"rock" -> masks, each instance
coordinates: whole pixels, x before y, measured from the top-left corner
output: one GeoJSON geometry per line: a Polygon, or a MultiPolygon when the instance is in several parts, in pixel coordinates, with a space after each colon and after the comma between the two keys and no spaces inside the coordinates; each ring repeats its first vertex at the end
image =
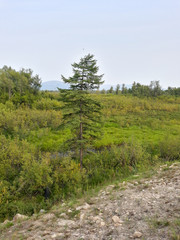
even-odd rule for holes
{"type": "Polygon", "coordinates": [[[98,216],[96,216],[92,218],[93,221],[97,223],[99,223],[103,220],[98,216]]]}
{"type": "Polygon", "coordinates": [[[85,203],[85,205],[83,207],[84,210],[86,210],[90,208],[90,205],[87,203],[85,203]]]}
{"type": "Polygon", "coordinates": [[[6,220],[4,222],[0,224],[0,226],[4,226],[9,223],[12,223],[12,221],[6,220]]]}
{"type": "Polygon", "coordinates": [[[82,206],[80,206],[76,208],[77,211],[82,210],[86,210],[90,208],[90,205],[87,203],[86,203],[82,206]]]}
{"type": "Polygon", "coordinates": [[[123,223],[122,219],[121,221],[119,217],[115,215],[115,216],[112,217],[113,222],[117,224],[122,224],[123,223]]]}
{"type": "Polygon", "coordinates": [[[22,221],[28,219],[28,216],[23,215],[19,214],[16,214],[13,219],[14,222],[18,221],[22,221]]]}
{"type": "Polygon", "coordinates": [[[135,231],[133,235],[134,240],[135,238],[139,238],[142,237],[143,234],[141,232],[135,231]]]}
{"type": "Polygon", "coordinates": [[[47,212],[43,209],[42,209],[38,212],[40,213],[44,213],[47,212]]]}
{"type": "Polygon", "coordinates": [[[80,216],[80,222],[82,222],[85,216],[85,214],[83,212],[80,216]]]}
{"type": "Polygon", "coordinates": [[[62,213],[61,212],[60,217],[64,218],[68,218],[67,217],[66,213],[62,213]]]}
{"type": "Polygon", "coordinates": [[[115,185],[109,185],[108,187],[107,185],[106,191],[113,190],[111,189],[115,188],[115,185]]]}
{"type": "MultiPolygon", "coordinates": [[[[21,235],[24,239],[31,240],[62,240],[67,239],[71,240],[84,239],[91,239],[95,240],[104,239],[129,239],[140,240],[145,238],[148,239],[166,239],[166,238],[171,230],[171,225],[158,229],[158,231],[154,231],[148,223],[147,225],[147,219],[155,219],[164,221],[166,219],[171,222],[178,218],[178,208],[180,201],[180,168],[174,173],[173,169],[171,173],[163,170],[163,173],[157,177],[153,176],[152,180],[146,178],[141,181],[141,185],[134,186],[133,189],[129,187],[124,190],[117,188],[113,189],[113,195],[106,196],[107,192],[111,192],[111,186],[104,191],[94,197],[86,202],[77,205],[77,213],[71,205],[66,204],[66,207],[57,207],[45,213],[36,215],[27,221],[17,225],[18,221],[16,222],[8,223],[8,219],[4,223],[5,225],[1,232],[2,235],[0,239],[20,239],[21,235]],[[150,186],[148,189],[142,188],[146,185],[150,186]],[[68,209],[73,212],[68,214],[68,209]],[[146,191],[142,192],[143,189],[146,191]]],[[[121,187],[123,187],[121,182],[121,187]]],[[[1,229],[2,224],[0,224],[1,229]]]]}
{"type": "Polygon", "coordinates": [[[76,210],[79,211],[84,207],[82,206],[78,206],[77,208],[76,206],[76,210]]]}
{"type": "Polygon", "coordinates": [[[49,230],[45,230],[43,233],[43,236],[51,235],[53,233],[49,230]]]}
{"type": "Polygon", "coordinates": [[[101,227],[102,227],[106,225],[104,221],[103,221],[100,223],[101,227]]]}
{"type": "Polygon", "coordinates": [[[59,237],[64,237],[64,234],[62,233],[55,233],[52,235],[51,236],[53,239],[59,237]]]}
{"type": "Polygon", "coordinates": [[[44,220],[50,220],[56,217],[53,213],[47,213],[49,214],[45,214],[42,218],[44,220]]]}
{"type": "Polygon", "coordinates": [[[90,219],[95,223],[102,227],[105,226],[105,223],[103,219],[99,216],[95,216],[95,217],[88,218],[90,219]]]}
{"type": "Polygon", "coordinates": [[[116,214],[120,213],[121,209],[122,208],[117,208],[115,211],[116,214]]]}
{"type": "Polygon", "coordinates": [[[64,220],[66,219],[62,220],[63,219],[59,220],[57,224],[60,226],[68,226],[73,225],[76,223],[74,221],[70,220],[64,220]]]}
{"type": "Polygon", "coordinates": [[[31,224],[35,227],[33,227],[34,229],[41,228],[43,228],[41,227],[45,224],[41,221],[39,220],[35,221],[31,224]]]}

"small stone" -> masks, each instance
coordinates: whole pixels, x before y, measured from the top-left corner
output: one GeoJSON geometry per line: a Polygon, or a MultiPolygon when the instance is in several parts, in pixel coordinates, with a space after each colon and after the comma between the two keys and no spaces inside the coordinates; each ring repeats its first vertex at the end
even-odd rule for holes
{"type": "Polygon", "coordinates": [[[41,221],[37,220],[38,221],[35,221],[32,223],[34,227],[33,226],[34,229],[39,228],[40,228],[45,224],[41,221]]]}
{"type": "Polygon", "coordinates": [[[14,222],[18,221],[22,221],[28,219],[28,217],[24,215],[18,214],[16,214],[13,219],[13,221],[16,221],[14,222]]]}
{"type": "Polygon", "coordinates": [[[55,234],[51,235],[52,238],[56,238],[57,236],[57,234],[53,233],[55,234]]]}
{"type": "Polygon", "coordinates": [[[62,233],[55,233],[52,235],[51,236],[53,239],[59,237],[64,237],[64,234],[62,233]]]}
{"type": "Polygon", "coordinates": [[[67,217],[66,213],[62,213],[61,212],[60,217],[67,218],[67,217]]]}
{"type": "Polygon", "coordinates": [[[90,205],[87,203],[86,203],[82,206],[80,206],[76,208],[77,211],[82,210],[86,210],[90,208],[90,205]]]}
{"type": "Polygon", "coordinates": [[[105,222],[102,221],[100,224],[102,227],[106,225],[105,222]]]}
{"type": "Polygon", "coordinates": [[[95,218],[94,216],[92,220],[96,222],[102,219],[98,216],[95,216],[95,218]]]}
{"type": "Polygon", "coordinates": [[[108,187],[107,185],[106,191],[113,190],[111,189],[115,188],[115,185],[109,185],[108,187]]]}
{"type": "Polygon", "coordinates": [[[117,208],[115,211],[116,215],[117,214],[122,210],[119,208],[117,208]]]}
{"type": "Polygon", "coordinates": [[[117,224],[122,224],[123,223],[122,219],[121,221],[119,217],[115,215],[115,216],[112,217],[113,222],[117,224]]]}
{"type": "Polygon", "coordinates": [[[102,220],[103,221],[99,216],[94,216],[96,217],[92,217],[92,221],[96,223],[97,224],[101,225],[102,220]]]}
{"type": "Polygon", "coordinates": [[[142,237],[143,234],[141,232],[135,231],[133,235],[134,240],[135,238],[139,238],[142,237]]]}
{"type": "Polygon", "coordinates": [[[49,214],[45,214],[42,218],[44,220],[50,220],[56,217],[55,216],[53,213],[47,213],[49,214]]]}
{"type": "Polygon", "coordinates": [[[59,220],[57,224],[60,226],[66,226],[67,225],[68,226],[73,225],[76,223],[74,221],[70,220],[60,220],[60,222],[59,220]]]}
{"type": "Polygon", "coordinates": [[[52,232],[47,230],[43,232],[43,236],[51,235],[52,232]]]}
{"type": "Polygon", "coordinates": [[[77,212],[78,211],[82,210],[82,206],[78,206],[80,207],[76,207],[77,212]]]}
{"type": "Polygon", "coordinates": [[[87,203],[85,203],[85,205],[83,207],[84,210],[86,210],[90,208],[90,205],[87,203]]]}
{"type": "Polygon", "coordinates": [[[80,222],[82,222],[85,216],[85,214],[83,212],[80,216],[80,222]]]}
{"type": "Polygon", "coordinates": [[[42,209],[38,212],[40,213],[44,213],[47,212],[43,209],[42,209]]]}

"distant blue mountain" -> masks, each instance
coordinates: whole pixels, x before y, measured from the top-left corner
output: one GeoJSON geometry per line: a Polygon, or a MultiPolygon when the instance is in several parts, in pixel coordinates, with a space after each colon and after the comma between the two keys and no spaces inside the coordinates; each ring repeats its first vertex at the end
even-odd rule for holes
{"type": "MultiPolygon", "coordinates": [[[[68,89],[69,87],[69,85],[64,83],[65,82],[57,81],[46,81],[48,82],[43,82],[42,85],[41,90],[56,91],[58,91],[58,88],[64,89],[68,89]]],[[[109,90],[112,85],[114,90],[115,90],[116,86],[117,85],[105,84],[104,84],[100,86],[100,90],[104,89],[105,90],[109,90]]],[[[130,84],[126,85],[127,88],[131,88],[132,85],[128,85],[130,84]]],[[[122,84],[120,84],[120,87],[122,87],[122,84]]]]}

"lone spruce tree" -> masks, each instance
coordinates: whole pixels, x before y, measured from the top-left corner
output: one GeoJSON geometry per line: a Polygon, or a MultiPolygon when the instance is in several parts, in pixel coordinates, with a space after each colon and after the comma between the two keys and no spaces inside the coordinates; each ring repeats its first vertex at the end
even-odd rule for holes
{"type": "Polygon", "coordinates": [[[64,103],[64,110],[63,119],[65,125],[69,124],[71,129],[72,134],[72,138],[70,142],[71,145],[71,149],[75,149],[79,151],[80,165],[82,169],[83,165],[83,153],[97,136],[98,135],[99,127],[101,112],[101,106],[99,102],[94,99],[90,93],[94,90],[99,89],[99,86],[105,82],[101,80],[104,75],[97,75],[99,69],[97,65],[93,55],[89,54],[82,58],[81,58],[79,63],[72,64],[73,70],[73,76],[68,78],[62,76],[62,80],[70,85],[70,88],[66,90],[59,89],[61,93],[61,98],[64,103]]]}

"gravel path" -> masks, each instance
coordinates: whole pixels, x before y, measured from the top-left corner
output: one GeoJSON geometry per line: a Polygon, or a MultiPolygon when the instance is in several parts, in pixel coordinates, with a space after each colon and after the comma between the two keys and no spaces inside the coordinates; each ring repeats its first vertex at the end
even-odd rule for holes
{"type": "Polygon", "coordinates": [[[162,240],[169,239],[180,240],[180,163],[175,163],[168,167],[165,165],[160,167],[156,174],[149,178],[138,179],[138,176],[135,176],[137,179],[127,182],[120,183],[117,185],[111,185],[100,191],[98,195],[79,205],[70,208],[66,205],[57,208],[48,213],[45,213],[20,222],[21,215],[13,220],[14,226],[7,229],[1,234],[0,239],[5,240],[12,240],[21,239],[36,240],[40,239],[49,240],[53,239],[58,240],[80,240],[84,239],[91,240],[124,240],[133,239],[156,240],[162,240]]]}

